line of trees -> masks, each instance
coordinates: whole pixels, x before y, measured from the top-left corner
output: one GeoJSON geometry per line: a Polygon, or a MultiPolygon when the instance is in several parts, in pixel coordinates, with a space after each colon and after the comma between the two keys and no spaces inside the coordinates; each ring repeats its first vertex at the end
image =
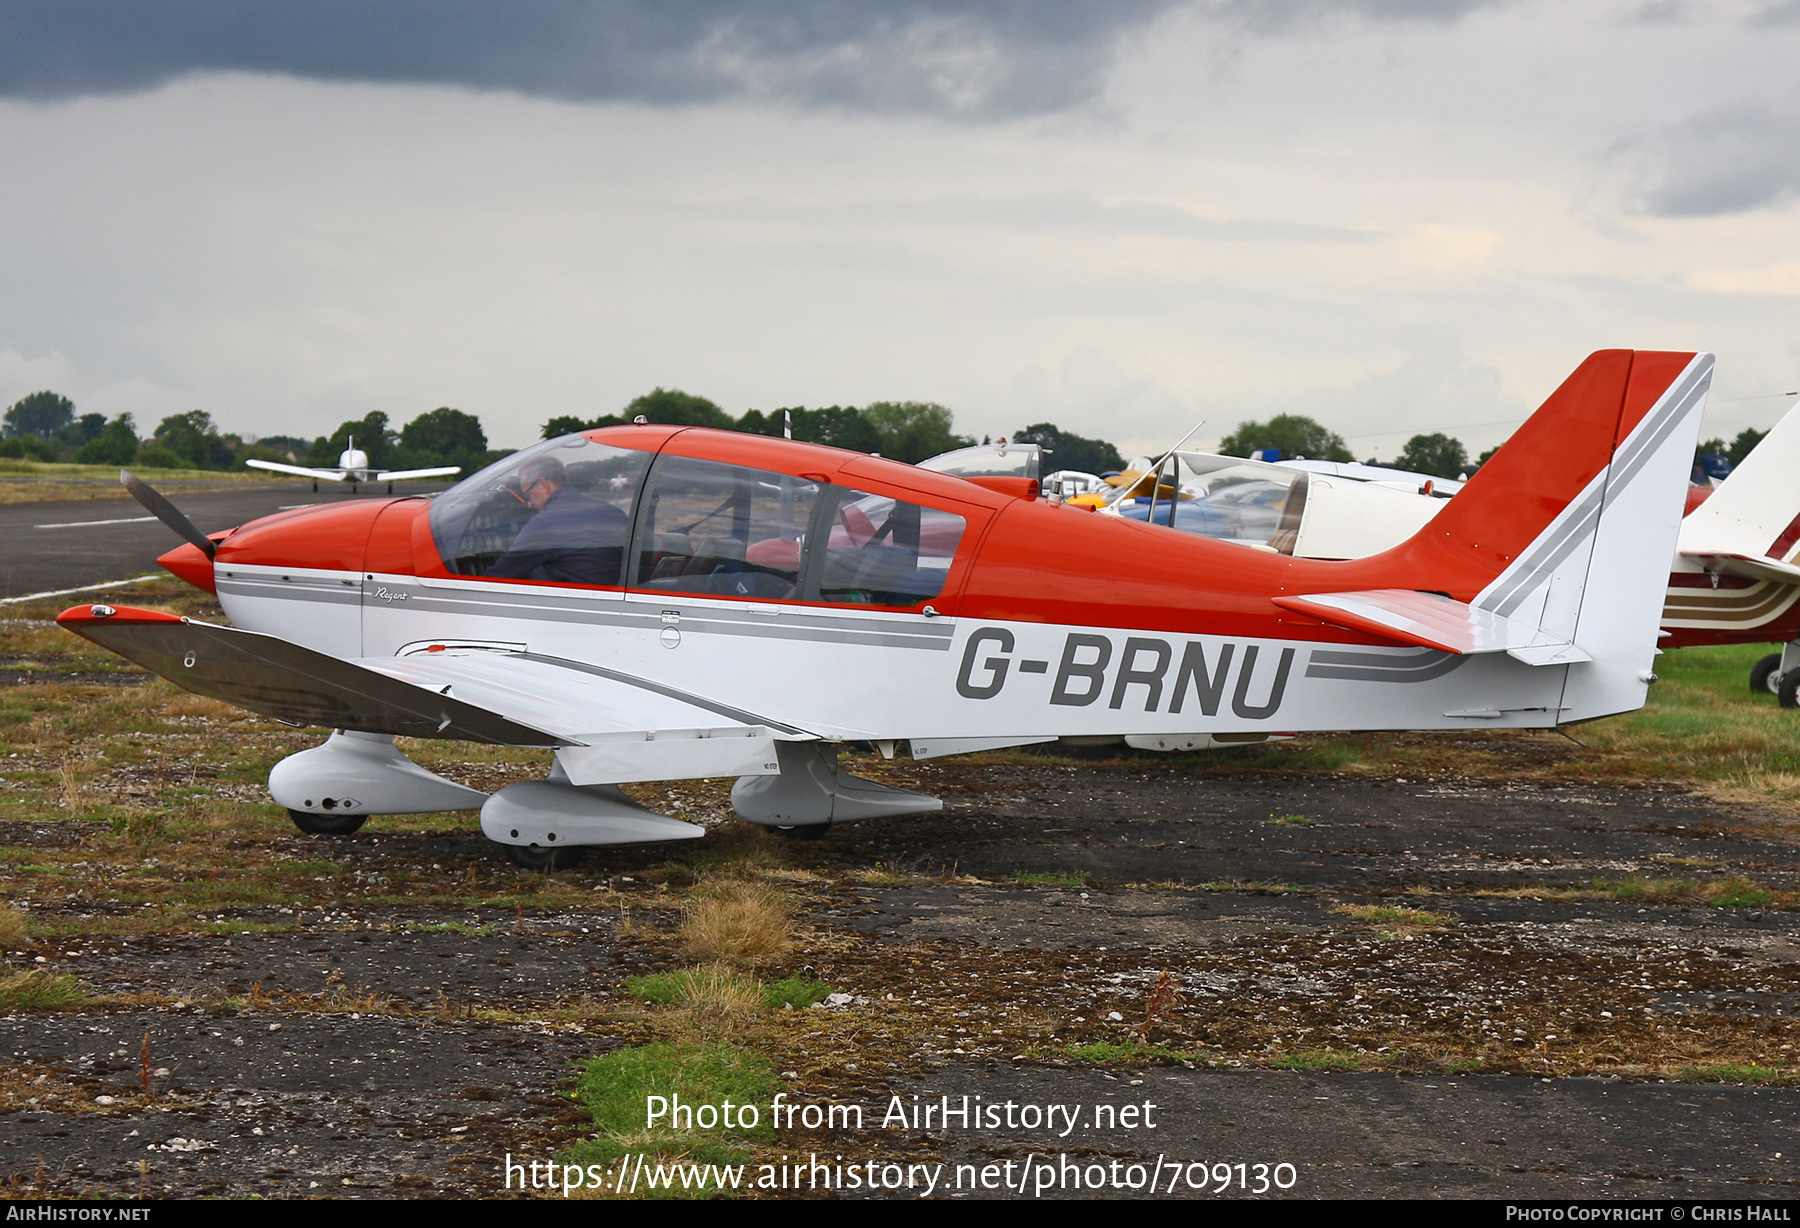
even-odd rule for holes
{"type": "MultiPolygon", "coordinates": [[[[863,406],[787,407],[766,411],[752,409],[735,418],[711,400],[678,390],[658,388],[631,401],[618,413],[590,419],[569,415],[552,418],[542,428],[542,438],[549,439],[585,430],[631,423],[640,417],[652,424],[707,427],[781,437],[791,421],[793,439],[859,451],[911,463],[976,443],[975,438],[954,433],[953,412],[939,403],[910,401],[882,401],[863,406]]],[[[1071,469],[1098,472],[1123,468],[1124,461],[1114,444],[1066,432],[1051,423],[1037,423],[1017,431],[1013,440],[1037,444],[1046,450],[1046,470],[1071,469]]]]}
{"type": "Polygon", "coordinates": [[[834,406],[812,409],[797,406],[765,411],[752,409],[735,418],[709,399],[678,390],[659,387],[631,401],[618,413],[590,419],[569,415],[552,418],[541,429],[545,440],[584,430],[631,423],[640,417],[653,424],[706,427],[781,437],[790,413],[794,439],[865,452],[911,463],[976,442],[954,432],[952,410],[931,402],[877,402],[861,407],[834,406]]]}
{"type": "MultiPolygon", "coordinates": [[[[1278,449],[1283,460],[1300,458],[1348,463],[1354,459],[1343,438],[1308,416],[1286,414],[1275,416],[1266,422],[1246,421],[1220,441],[1221,454],[1246,457],[1259,450],[1278,449]]],[[[1411,436],[1393,462],[1382,462],[1370,457],[1368,465],[1387,464],[1395,468],[1453,479],[1474,471],[1494,452],[1490,450],[1471,463],[1464,443],[1441,432],[1411,436]]]]}
{"type": "MultiPolygon", "coordinates": [[[[371,467],[397,470],[456,465],[469,474],[508,453],[491,449],[478,417],[448,406],[427,411],[396,430],[385,412],[374,411],[313,439],[284,435],[246,438],[219,430],[208,411],[195,410],[165,417],[148,436],[140,437],[132,415],[77,414],[73,401],[56,393],[42,390],[15,402],[0,419],[0,456],[152,468],[234,469],[251,459],[330,467],[352,446],[368,455],[371,467]]],[[[752,409],[735,418],[708,398],[660,387],[631,401],[620,412],[591,419],[569,416],[554,417],[541,428],[545,439],[589,429],[632,423],[640,417],[651,423],[714,428],[781,437],[791,420],[793,438],[874,454],[911,463],[977,442],[955,432],[952,411],[939,403],[889,400],[861,406],[790,407],[766,411],[752,409]]],[[[1122,469],[1125,461],[1112,442],[1077,435],[1044,421],[1016,431],[1013,440],[1038,444],[1046,451],[1046,470],[1074,469],[1098,473],[1122,469]]]]}
{"type": "Polygon", "coordinates": [[[78,414],[71,399],[51,391],[39,391],[18,400],[0,416],[0,457],[153,468],[234,469],[251,459],[335,467],[351,436],[375,467],[401,469],[460,465],[467,474],[505,454],[491,450],[478,417],[446,406],[423,413],[397,431],[391,428],[386,414],[378,411],[341,425],[332,434],[314,439],[282,435],[248,439],[219,430],[208,412],[199,409],[165,417],[148,437],[140,437],[131,413],[122,413],[110,420],[98,413],[78,414]]]}

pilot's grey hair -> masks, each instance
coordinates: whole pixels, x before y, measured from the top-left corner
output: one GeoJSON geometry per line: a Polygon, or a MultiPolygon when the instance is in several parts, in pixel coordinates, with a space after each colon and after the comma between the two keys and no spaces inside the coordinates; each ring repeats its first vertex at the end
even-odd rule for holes
{"type": "Polygon", "coordinates": [[[562,462],[554,456],[547,455],[532,458],[521,467],[519,477],[521,490],[528,490],[537,480],[546,479],[558,487],[568,485],[567,472],[562,462]]]}

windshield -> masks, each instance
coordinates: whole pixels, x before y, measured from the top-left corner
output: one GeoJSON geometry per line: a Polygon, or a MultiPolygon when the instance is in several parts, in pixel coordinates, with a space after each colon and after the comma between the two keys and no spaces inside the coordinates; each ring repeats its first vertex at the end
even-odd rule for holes
{"type": "Polygon", "coordinates": [[[477,473],[431,501],[430,524],[440,556],[452,574],[619,586],[633,505],[653,454],[605,445],[574,434],[518,451],[477,473]]]}
{"type": "Polygon", "coordinates": [[[1172,527],[1183,532],[1291,553],[1307,491],[1306,472],[1245,459],[1182,451],[1163,467],[1164,479],[1157,487],[1153,501],[1149,480],[1140,481],[1133,495],[1114,504],[1119,515],[1172,527]],[[1173,464],[1175,481],[1167,479],[1173,464]]]}
{"type": "Polygon", "coordinates": [[[941,454],[918,463],[919,468],[965,478],[983,476],[1039,478],[1042,452],[1038,444],[1003,443],[978,445],[941,454]]]}

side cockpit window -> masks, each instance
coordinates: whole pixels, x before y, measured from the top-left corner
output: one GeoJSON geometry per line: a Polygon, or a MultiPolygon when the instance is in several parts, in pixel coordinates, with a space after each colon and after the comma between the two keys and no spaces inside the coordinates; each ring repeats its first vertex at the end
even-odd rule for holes
{"type": "Polygon", "coordinates": [[[692,458],[666,457],[658,464],[643,506],[637,539],[634,588],[777,600],[797,598],[805,546],[822,486],[817,482],[778,473],[692,458]]]}
{"type": "Polygon", "coordinates": [[[940,596],[966,523],[961,516],[884,496],[838,487],[830,487],[833,502],[829,532],[812,587],[812,600],[850,604],[913,605],[940,596]]]}
{"type": "Polygon", "coordinates": [[[431,502],[430,524],[440,556],[452,574],[616,587],[620,585],[633,507],[653,454],[599,444],[580,436],[568,436],[516,452],[461,483],[431,502]]]}

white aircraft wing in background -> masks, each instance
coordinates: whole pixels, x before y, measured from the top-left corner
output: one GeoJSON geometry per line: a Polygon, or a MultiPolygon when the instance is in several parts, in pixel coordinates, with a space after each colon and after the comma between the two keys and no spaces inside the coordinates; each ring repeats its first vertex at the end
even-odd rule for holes
{"type": "Polygon", "coordinates": [[[347,471],[332,469],[318,469],[284,464],[257,459],[245,460],[247,466],[270,471],[310,478],[316,481],[345,481],[351,476],[347,471]]]}

